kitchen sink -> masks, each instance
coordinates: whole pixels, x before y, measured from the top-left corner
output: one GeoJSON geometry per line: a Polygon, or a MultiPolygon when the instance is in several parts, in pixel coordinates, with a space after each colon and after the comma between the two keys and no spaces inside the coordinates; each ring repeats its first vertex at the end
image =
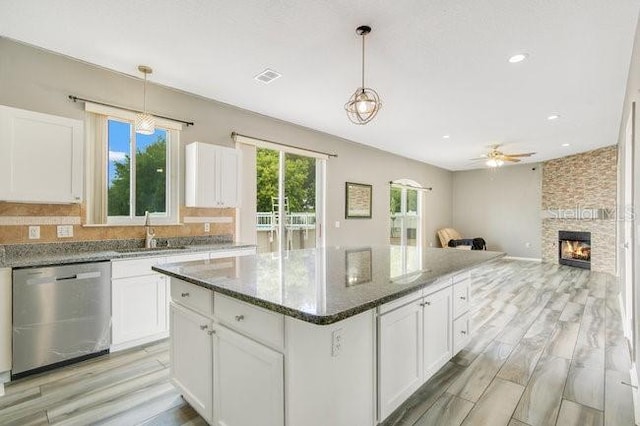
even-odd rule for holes
{"type": "Polygon", "coordinates": [[[122,253],[134,253],[153,252],[157,251],[178,250],[185,250],[189,248],[188,246],[164,246],[162,247],[146,248],[144,247],[134,248],[120,249],[115,252],[122,253]]]}

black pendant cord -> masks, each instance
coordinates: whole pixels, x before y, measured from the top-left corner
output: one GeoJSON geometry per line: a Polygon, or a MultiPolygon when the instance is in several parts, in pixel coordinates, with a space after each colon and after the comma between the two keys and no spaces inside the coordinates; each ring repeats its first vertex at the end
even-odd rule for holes
{"type": "Polygon", "coordinates": [[[362,87],[361,85],[363,94],[365,90],[365,38],[366,34],[362,34],[362,87]]]}

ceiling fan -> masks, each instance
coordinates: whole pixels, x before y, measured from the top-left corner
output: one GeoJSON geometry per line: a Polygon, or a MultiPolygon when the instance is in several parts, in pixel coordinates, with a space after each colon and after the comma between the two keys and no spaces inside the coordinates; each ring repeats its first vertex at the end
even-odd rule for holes
{"type": "Polygon", "coordinates": [[[497,149],[502,145],[496,144],[491,146],[491,150],[487,154],[483,154],[481,157],[472,159],[474,161],[485,161],[486,166],[494,168],[500,167],[506,162],[511,162],[515,163],[520,162],[522,157],[529,157],[537,153],[536,152],[513,154],[506,154],[497,149]]]}

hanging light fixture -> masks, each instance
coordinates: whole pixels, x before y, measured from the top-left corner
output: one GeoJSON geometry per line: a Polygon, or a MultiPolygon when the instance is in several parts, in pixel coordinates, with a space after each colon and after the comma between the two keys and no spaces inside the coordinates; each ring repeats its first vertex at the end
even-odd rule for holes
{"type": "Polygon", "coordinates": [[[363,125],[368,123],[376,116],[382,105],[378,93],[373,89],[365,87],[364,79],[365,59],[365,36],[371,32],[371,27],[367,26],[360,26],[356,29],[356,33],[362,37],[362,85],[352,95],[344,107],[348,117],[353,123],[363,125]]]}
{"type": "Polygon", "coordinates": [[[155,132],[155,120],[152,115],[147,113],[146,106],[146,98],[147,76],[153,72],[152,68],[144,65],[138,66],[138,70],[144,74],[144,88],[143,109],[143,113],[138,113],[136,116],[136,122],[135,126],[136,132],[141,134],[150,135],[155,132]]]}

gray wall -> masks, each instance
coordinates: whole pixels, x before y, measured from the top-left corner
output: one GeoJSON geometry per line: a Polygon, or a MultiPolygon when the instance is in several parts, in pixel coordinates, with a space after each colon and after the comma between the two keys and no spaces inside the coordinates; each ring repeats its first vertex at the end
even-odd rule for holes
{"type": "Polygon", "coordinates": [[[541,164],[527,164],[507,166],[495,169],[484,169],[455,172],[453,180],[453,225],[465,238],[480,237],[485,239],[490,250],[505,251],[509,256],[533,258],[541,258],[541,164]]]}
{"type": "MultiPolygon", "coordinates": [[[[452,204],[452,172],[347,141],[336,137],[257,114],[208,99],[161,86],[149,84],[147,104],[153,113],[195,121],[195,126],[187,128],[181,134],[182,145],[195,141],[231,146],[230,132],[234,131],[248,135],[311,149],[336,153],[340,157],[328,160],[327,175],[327,245],[380,244],[388,242],[389,212],[389,181],[402,178],[412,179],[426,186],[433,186],[434,190],[426,196],[424,221],[426,244],[435,243],[436,229],[450,224],[452,204]],[[344,185],[346,181],[373,184],[373,220],[344,220],[344,185]],[[342,222],[339,230],[334,227],[336,220],[342,222]]],[[[142,101],[142,85],[141,80],[6,39],[0,37],[0,104],[83,120],[84,112],[82,103],[75,104],[66,98],[70,94],[124,106],[139,107],[142,101]]],[[[212,80],[211,84],[223,84],[212,80]]],[[[252,88],[249,80],[247,90],[252,88]]]]}
{"type": "MultiPolygon", "coordinates": [[[[637,216],[640,211],[640,139],[638,135],[640,131],[640,25],[638,25],[636,32],[627,85],[618,141],[619,145],[618,157],[619,173],[619,197],[622,195],[625,185],[629,184],[624,178],[626,168],[625,161],[628,156],[632,157],[633,208],[631,218],[618,213],[618,276],[622,277],[621,284],[621,296],[623,300],[623,306],[632,305],[632,315],[628,312],[624,313],[627,318],[632,318],[631,324],[633,340],[632,344],[633,350],[633,359],[636,365],[640,364],[640,306],[640,233],[637,216]],[[626,255],[624,245],[624,222],[620,221],[621,217],[632,222],[632,229],[635,230],[631,244],[634,250],[633,255],[634,260],[627,264],[625,260],[626,255]],[[634,131],[633,152],[625,152],[624,145],[626,134],[626,128],[634,102],[635,104],[634,131]],[[633,293],[626,292],[624,278],[629,267],[633,276],[633,293]]],[[[618,208],[624,211],[623,200],[618,199],[618,208]]],[[[640,376],[640,368],[636,371],[640,376]]]]}

